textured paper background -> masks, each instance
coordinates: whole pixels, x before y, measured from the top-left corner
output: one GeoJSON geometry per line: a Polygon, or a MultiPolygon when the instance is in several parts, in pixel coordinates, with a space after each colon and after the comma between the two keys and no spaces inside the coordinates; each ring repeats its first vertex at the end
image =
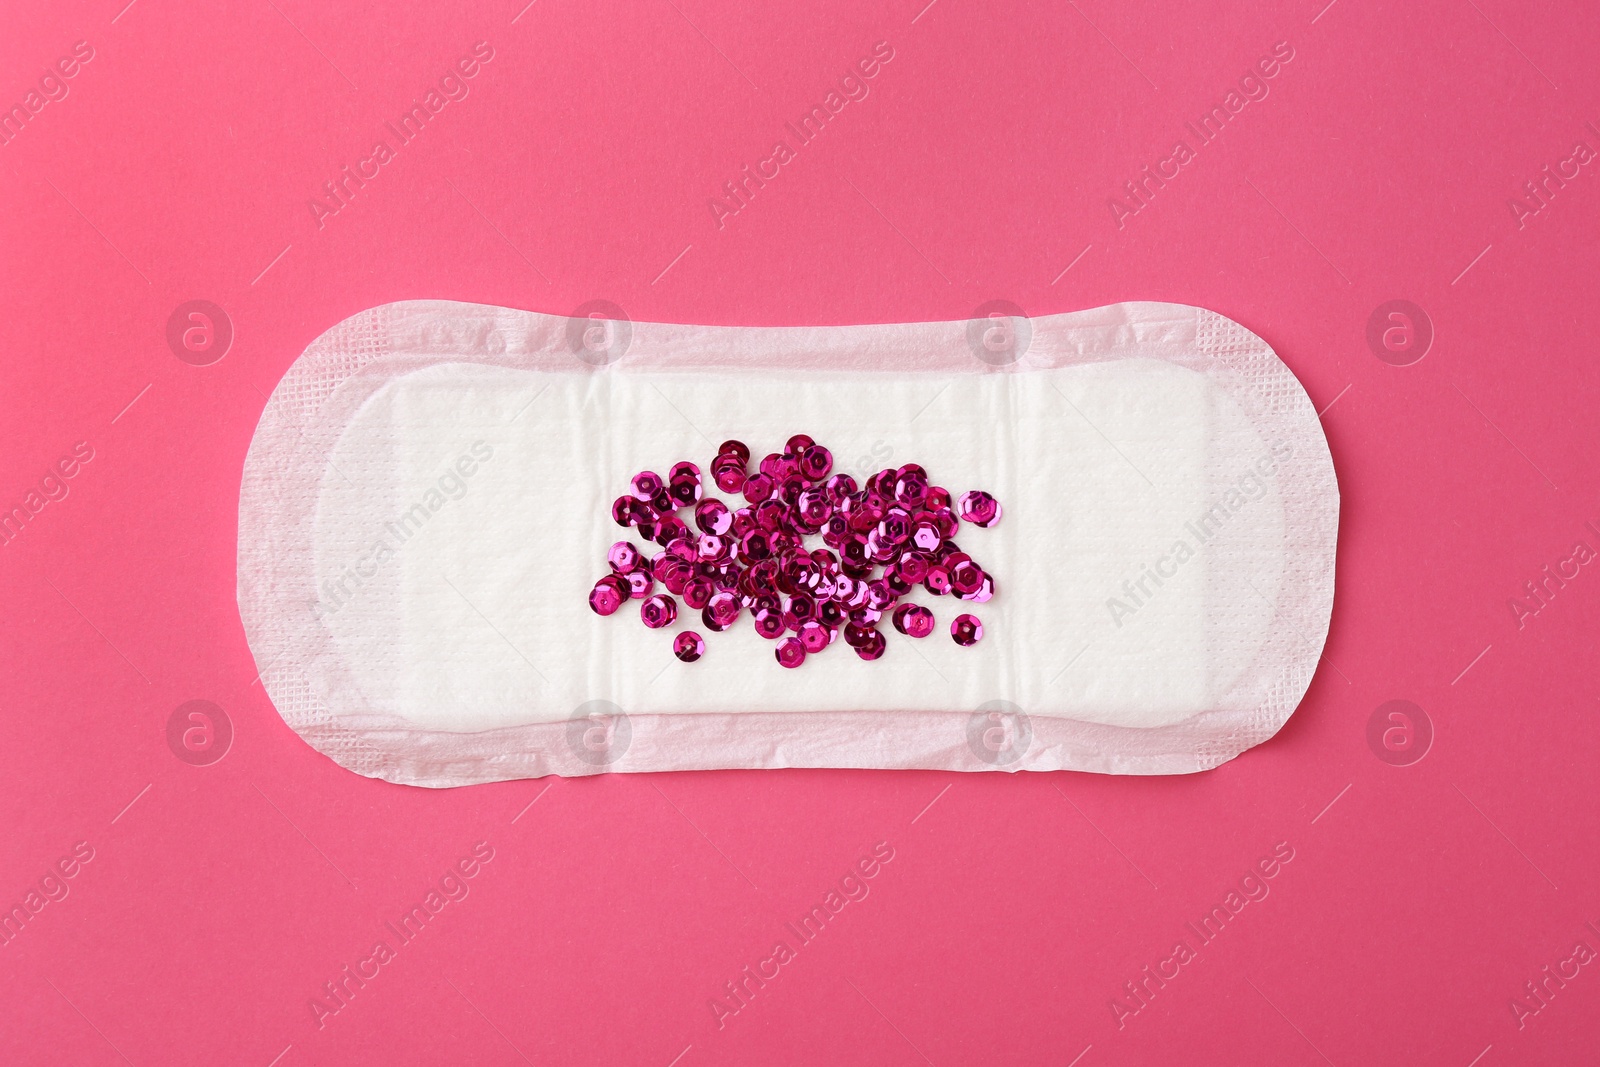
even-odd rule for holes
{"type": "Polygon", "coordinates": [[[1597,588],[1592,564],[1519,622],[1507,601],[1600,536],[1595,451],[1596,174],[1553,180],[1579,140],[1600,151],[1595,14],[1578,3],[1360,3],[979,6],[959,0],[779,10],[718,3],[323,6],[288,0],[221,7],[119,0],[8,12],[0,39],[1,103],[21,102],[46,68],[87,39],[95,57],[1,149],[0,502],[9,510],[82,440],[94,455],[0,552],[4,901],[16,901],[81,840],[95,855],[0,953],[0,1061],[101,1064],[578,1063],[1010,1063],[1561,1064],[1586,1062],[1600,1034],[1600,977],[1586,967],[1519,1028],[1509,1002],[1583,940],[1600,949],[1595,813],[1597,588]],[[513,783],[439,794],[357,779],[306,747],[280,722],[256,683],[234,603],[234,531],[241,460],[267,394],[312,337],[361,308],[421,296],[566,312],[605,298],[641,321],[792,324],[955,319],[999,298],[1039,315],[1141,298],[1207,305],[1263,335],[1293,368],[1321,410],[1343,486],[1339,593],[1326,657],[1305,703],[1278,738],[1213,772],[1181,779],[833,772],[718,773],[513,783]],[[469,85],[319,230],[307,203],[479,39],[496,50],[469,85]],[[869,888],[719,1030],[707,1005],[880,840],[895,850],[869,888]],[[495,850],[469,887],[319,1030],[307,1005],[480,840],[495,850]],[[721,230],[707,204],[882,39],[895,58],[721,230]],[[1281,841],[1295,851],[1254,901],[1120,1029],[1109,1005],[1281,841]],[[224,359],[195,368],[168,349],[168,316],[195,298],[224,307],[236,334],[224,359]],[[209,767],[182,763],[167,745],[168,717],[196,698],[221,706],[232,725],[231,751],[209,767]],[[1396,367],[1368,347],[1368,316],[1396,298],[1423,308],[1436,335],[1421,361],[1396,367]],[[1187,130],[1280,40],[1295,56],[1207,145],[1187,130]],[[1409,767],[1367,734],[1375,710],[1410,700],[1432,726],[1431,751],[1409,767]],[[1107,203],[1182,137],[1195,155],[1119,228],[1107,203]]]}

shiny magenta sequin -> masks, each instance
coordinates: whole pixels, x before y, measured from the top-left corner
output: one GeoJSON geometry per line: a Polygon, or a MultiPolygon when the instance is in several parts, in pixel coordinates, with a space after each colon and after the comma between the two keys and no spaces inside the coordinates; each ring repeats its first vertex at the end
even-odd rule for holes
{"type": "MultiPolygon", "coordinates": [[[[621,527],[635,529],[648,548],[620,540],[607,551],[609,571],[590,592],[590,606],[598,615],[614,614],[628,598],[640,599],[640,618],[654,630],[675,624],[679,599],[699,614],[707,632],[725,632],[748,610],[755,632],[775,642],[774,655],[785,668],[797,667],[841,638],[865,661],[886,653],[885,615],[899,633],[920,640],[937,627],[933,611],[907,598],[924,593],[983,604],[995,595],[995,579],[953,540],[964,522],[983,529],[999,521],[1002,507],[990,494],[973,489],[953,505],[950,491],[931,482],[925,469],[913,463],[857,477],[834,470],[833,454],[807,434],[797,434],[752,465],[752,451],[741,440],[725,440],[705,469],[686,459],[670,465],[666,478],[648,469],[633,476],[628,492],[612,503],[612,519],[621,527]]],[[[965,647],[980,640],[984,629],[977,617],[963,613],[950,625],[954,640],[965,647]]],[[[705,638],[687,629],[674,636],[674,654],[692,663],[704,654],[705,638]]]]}
{"type": "Polygon", "coordinates": [[[646,598],[641,605],[641,618],[646,626],[653,629],[658,629],[669,625],[676,619],[677,613],[676,601],[671,595],[657,594],[646,598]]]}
{"type": "Polygon", "coordinates": [[[911,530],[910,539],[916,548],[924,552],[931,552],[937,550],[943,538],[936,523],[930,519],[924,519],[917,522],[911,530]]]}
{"type": "Polygon", "coordinates": [[[675,507],[689,507],[698,503],[702,498],[703,492],[702,483],[698,468],[689,471],[684,469],[694,465],[680,463],[674,469],[675,473],[669,484],[668,491],[675,507]]]}
{"type": "Polygon", "coordinates": [[[715,632],[721,632],[727,630],[737,618],[742,608],[739,598],[729,591],[714,593],[702,611],[702,619],[706,627],[715,632]]]}
{"type": "Polygon", "coordinates": [[[615,573],[625,575],[637,569],[641,556],[637,548],[627,541],[619,541],[612,546],[608,553],[608,562],[615,573]]]}
{"type": "Polygon", "coordinates": [[[695,521],[698,528],[703,532],[716,535],[725,535],[732,528],[733,514],[727,506],[718,499],[703,499],[695,508],[695,521]]]}
{"type": "Polygon", "coordinates": [[[894,611],[892,621],[896,630],[913,638],[925,638],[931,634],[935,626],[935,618],[931,610],[920,605],[905,604],[897,607],[894,611]]]}
{"type": "Polygon", "coordinates": [[[956,565],[951,573],[951,586],[958,595],[970,594],[976,592],[981,585],[984,577],[983,571],[969,559],[956,565]]]}
{"type": "Polygon", "coordinates": [[[886,640],[881,632],[874,628],[869,628],[865,633],[863,641],[854,648],[860,659],[871,661],[880,658],[884,653],[886,646],[886,640]]]}
{"type": "Polygon", "coordinates": [[[774,479],[765,473],[760,473],[746,479],[743,484],[743,494],[746,500],[753,504],[762,502],[769,498],[774,490],[774,479]]]}
{"type": "Polygon", "coordinates": [[[727,493],[740,493],[748,476],[742,462],[734,460],[730,457],[719,457],[719,461],[713,463],[711,470],[713,480],[720,490],[727,493]]]}
{"type": "Polygon", "coordinates": [[[820,623],[815,621],[807,621],[800,625],[797,632],[798,637],[805,649],[809,653],[817,653],[826,648],[831,641],[830,631],[820,623]]]}
{"type": "Polygon", "coordinates": [[[701,575],[690,579],[684,584],[683,597],[686,605],[692,610],[701,610],[708,606],[709,602],[715,591],[714,583],[708,578],[701,575]]]}
{"type": "Polygon", "coordinates": [[[661,476],[648,470],[635,475],[632,481],[632,487],[634,496],[641,500],[651,501],[659,494],[665,484],[661,476]]]}
{"type": "Polygon", "coordinates": [[[974,603],[984,603],[992,599],[994,592],[992,577],[984,573],[982,581],[977,589],[968,593],[958,593],[958,599],[974,603]]]}
{"type": "Polygon", "coordinates": [[[806,478],[814,482],[826,478],[832,468],[833,461],[831,453],[824,447],[813,444],[800,453],[799,464],[801,471],[806,478]]]}
{"type": "Polygon", "coordinates": [[[607,616],[616,612],[628,596],[621,582],[612,575],[598,581],[592,589],[589,599],[590,608],[597,614],[607,616]]]}
{"type": "Polygon", "coordinates": [[[759,635],[768,639],[776,639],[784,633],[786,628],[782,613],[775,610],[765,609],[756,612],[754,616],[754,626],[759,635]]]}
{"type": "Polygon", "coordinates": [[[797,668],[804,662],[807,653],[804,645],[798,637],[788,637],[779,642],[775,650],[775,655],[779,663],[786,668],[797,668]]]}
{"type": "Polygon", "coordinates": [[[680,660],[686,663],[692,663],[701,658],[705,650],[705,641],[699,634],[693,631],[682,631],[674,639],[674,654],[680,660]]]}
{"type": "Polygon", "coordinates": [[[982,528],[991,527],[1001,519],[1002,509],[998,501],[988,493],[975,490],[963,494],[959,501],[959,511],[962,519],[982,528]]]}

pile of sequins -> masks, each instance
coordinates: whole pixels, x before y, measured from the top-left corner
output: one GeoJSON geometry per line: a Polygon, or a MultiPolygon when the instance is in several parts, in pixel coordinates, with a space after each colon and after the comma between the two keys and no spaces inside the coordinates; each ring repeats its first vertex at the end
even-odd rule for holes
{"type": "MultiPolygon", "coordinates": [[[[646,470],[632,480],[632,492],[614,500],[613,520],[662,548],[649,557],[627,540],[615,543],[607,554],[611,572],[596,583],[588,601],[598,615],[612,615],[630,599],[639,600],[644,625],[662,629],[677,620],[679,596],[712,632],[726,631],[748,609],[756,633],[775,642],[778,663],[792,669],[841,638],[864,660],[878,660],[887,644],[878,624],[886,613],[897,631],[918,640],[933,633],[936,617],[927,606],[897,602],[919,584],[931,594],[982,604],[995,595],[994,579],[952,540],[963,521],[986,529],[1000,520],[1002,507],[988,492],[965,492],[953,506],[949,490],[930,484],[924,468],[914,464],[878,471],[861,488],[849,474],[832,474],[832,454],[804,433],[790,437],[783,452],[766,455],[753,475],[748,470],[750,451],[742,441],[725,441],[709,468],[711,480],[725,494],[742,494],[746,505],[733,510],[720,499],[705,495],[700,468],[688,460],[672,466],[667,479],[646,470]],[[806,548],[806,538],[819,534],[825,548],[806,548]],[[693,508],[693,531],[676,513],[693,508]]],[[[962,613],[949,626],[954,642],[968,647],[983,638],[983,625],[974,615],[962,613]]],[[[706,641],[698,632],[682,631],[673,640],[677,658],[691,663],[703,656],[706,641]]]]}

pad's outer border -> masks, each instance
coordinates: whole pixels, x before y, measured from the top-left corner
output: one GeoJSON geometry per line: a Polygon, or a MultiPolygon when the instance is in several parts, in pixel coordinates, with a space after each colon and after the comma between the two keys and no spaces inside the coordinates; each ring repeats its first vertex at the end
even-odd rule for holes
{"type": "Polygon", "coordinates": [[[452,301],[409,301],[379,306],[351,317],[324,333],[296,360],[268,400],[247,455],[241,483],[237,602],[262,683],[285,722],[317,750],[356,773],[406,785],[445,787],[558,774],[801,767],[984,770],[1071,770],[1126,774],[1189,773],[1213,768],[1276,734],[1303,698],[1319,661],[1331,617],[1339,502],[1331,455],[1314,407],[1296,378],[1261,338],[1215,312],[1176,303],[1130,303],[1031,319],[1031,345],[1018,363],[990,368],[970,356],[963,321],[846,327],[705,327],[634,322],[625,363],[678,369],[758,363],[742,349],[792,351],[792,365],[818,365],[859,354],[869,337],[878,368],[957,373],[1019,373],[1080,362],[1140,356],[1169,360],[1209,376],[1244,408],[1265,440],[1287,442],[1294,449],[1278,480],[1286,514],[1285,585],[1258,659],[1211,708],[1177,724],[1151,728],[1116,727],[1036,715],[1010,723],[1021,744],[996,754],[972,740],[990,721],[983,712],[867,712],[635,715],[613,731],[611,747],[596,753],[577,743],[589,721],[543,723],[468,733],[421,729],[385,710],[366,706],[325,630],[286,622],[308,619],[315,596],[311,550],[317,484],[340,425],[329,416],[397,374],[448,361],[542,369],[585,369],[570,347],[570,318],[452,301]]]}

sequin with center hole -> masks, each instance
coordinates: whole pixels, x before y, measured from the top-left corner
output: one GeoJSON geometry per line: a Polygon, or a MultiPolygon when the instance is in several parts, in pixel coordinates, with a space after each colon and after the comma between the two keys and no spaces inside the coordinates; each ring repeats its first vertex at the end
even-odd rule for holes
{"type": "Polygon", "coordinates": [[[640,551],[632,544],[626,541],[620,541],[613,544],[608,553],[608,561],[614,572],[625,575],[637,569],[641,559],[640,551]]]}
{"type": "Polygon", "coordinates": [[[702,610],[702,620],[707,628],[715,632],[725,631],[735,622],[742,608],[738,597],[729,592],[718,592],[713,595],[702,610]]]}
{"type": "Polygon", "coordinates": [[[881,620],[882,611],[868,607],[862,607],[853,610],[849,613],[849,617],[852,622],[861,626],[872,626],[881,620]]]}
{"type": "Polygon", "coordinates": [[[886,640],[881,632],[874,628],[869,628],[862,643],[855,646],[856,653],[863,660],[871,661],[880,658],[884,653],[886,646],[886,640]]]}
{"type": "Polygon", "coordinates": [[[986,603],[994,596],[994,589],[992,577],[985,573],[979,586],[974,592],[958,594],[959,599],[974,603],[986,603]]]}
{"type": "Polygon", "coordinates": [[[1002,509],[998,501],[988,493],[976,490],[961,494],[958,509],[962,519],[982,528],[987,528],[1000,521],[1002,509]]]}
{"type": "Polygon", "coordinates": [[[812,481],[820,481],[826,477],[832,469],[833,461],[831,451],[819,445],[812,444],[801,453],[799,461],[801,472],[812,481]]]}
{"type": "Polygon", "coordinates": [[[815,621],[808,621],[801,624],[798,631],[797,636],[808,653],[816,653],[825,649],[832,640],[831,633],[828,628],[815,621]]]}
{"type": "Polygon", "coordinates": [[[743,494],[746,500],[754,504],[767,500],[772,494],[775,484],[773,478],[767,474],[761,473],[746,479],[743,486],[743,494]]]}
{"type": "Polygon", "coordinates": [[[659,494],[666,484],[661,476],[651,471],[644,471],[635,475],[631,483],[634,495],[640,500],[651,501],[659,494]]]}
{"type": "Polygon", "coordinates": [[[686,582],[682,593],[686,606],[693,610],[701,610],[708,606],[710,600],[714,593],[714,585],[709,578],[697,576],[686,582]]]}
{"type": "Polygon", "coordinates": [[[903,555],[896,566],[899,575],[907,584],[914,585],[925,580],[929,571],[929,564],[924,556],[914,552],[903,555]]]}
{"type": "Polygon", "coordinates": [[[981,585],[984,577],[983,571],[969,559],[955,566],[951,573],[951,586],[958,595],[969,595],[975,593],[981,585]]]}
{"type": "Polygon", "coordinates": [[[796,502],[800,515],[808,525],[820,528],[831,519],[834,506],[824,490],[812,488],[801,492],[796,502]]]}
{"type": "Polygon", "coordinates": [[[676,507],[690,507],[698,503],[702,498],[703,490],[700,477],[697,473],[693,475],[686,475],[673,479],[669,486],[668,492],[676,507]]]}
{"type": "Polygon", "coordinates": [[[983,638],[984,631],[983,625],[977,617],[970,614],[961,614],[956,617],[951,626],[952,639],[959,645],[969,648],[983,638]]]}
{"type": "Polygon", "coordinates": [[[675,655],[681,662],[692,663],[701,658],[705,650],[705,642],[701,635],[693,631],[682,631],[675,637],[673,646],[675,655]]]}
{"type": "Polygon", "coordinates": [[[589,597],[590,608],[598,615],[607,616],[614,614],[628,597],[622,581],[614,576],[608,576],[599,580],[594,586],[589,597]]]}
{"type": "Polygon", "coordinates": [[[703,562],[712,562],[726,557],[729,549],[728,543],[716,535],[707,533],[700,536],[697,541],[697,558],[703,562]]]}
{"type": "Polygon", "coordinates": [[[706,533],[720,536],[728,533],[733,523],[733,514],[722,501],[708,497],[697,504],[695,510],[695,523],[700,530],[706,533]]]}
{"type": "Polygon", "coordinates": [[[753,617],[754,628],[761,637],[771,640],[777,639],[785,632],[786,628],[781,611],[766,609],[756,611],[753,617]]]}
{"type": "Polygon", "coordinates": [[[670,594],[656,594],[645,599],[641,604],[641,619],[648,628],[657,629],[670,625],[677,617],[677,602],[670,594]]]}
{"type": "Polygon", "coordinates": [[[806,649],[800,638],[791,636],[784,639],[778,643],[775,649],[775,656],[780,665],[786,668],[795,668],[800,666],[806,658],[806,649]]]}
{"type": "Polygon", "coordinates": [[[912,604],[903,604],[895,608],[891,619],[896,630],[910,637],[920,639],[929,636],[935,627],[935,618],[933,612],[924,606],[912,604]]]}
{"type": "Polygon", "coordinates": [[[718,461],[713,463],[711,470],[713,480],[720,490],[727,493],[741,493],[747,479],[747,473],[743,462],[733,460],[732,457],[719,457],[718,461]]]}

